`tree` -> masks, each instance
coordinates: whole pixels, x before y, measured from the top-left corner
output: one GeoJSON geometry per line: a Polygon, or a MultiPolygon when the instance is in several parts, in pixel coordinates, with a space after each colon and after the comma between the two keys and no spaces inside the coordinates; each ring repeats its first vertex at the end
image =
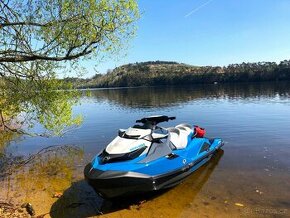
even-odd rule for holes
{"type": "Polygon", "coordinates": [[[1,32],[0,49],[0,62],[10,63],[40,60],[53,61],[59,61],[72,60],[89,55],[95,55],[102,51],[110,51],[116,49],[125,40],[134,33],[134,26],[130,25],[139,17],[136,1],[132,0],[82,0],[78,1],[70,0],[29,0],[25,1],[15,0],[0,0],[0,26],[1,32]]]}
{"type": "MultiPolygon", "coordinates": [[[[36,120],[42,122],[49,129],[62,122],[69,125],[80,122],[72,117],[71,108],[74,97],[71,93],[56,92],[60,85],[64,87],[56,77],[70,61],[71,66],[75,66],[79,61],[118,52],[122,46],[135,34],[135,22],[139,16],[136,0],[81,0],[77,1],[71,0],[0,0],[0,125],[1,129],[10,129],[24,123],[19,116],[28,115],[25,120],[29,122],[29,127],[36,120]]],[[[62,128],[57,128],[57,132],[65,128],[61,124],[62,128]]]]}

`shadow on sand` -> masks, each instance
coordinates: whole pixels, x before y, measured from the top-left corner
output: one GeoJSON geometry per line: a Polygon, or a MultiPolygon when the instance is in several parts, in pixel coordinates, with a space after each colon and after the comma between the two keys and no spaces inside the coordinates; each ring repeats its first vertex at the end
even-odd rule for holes
{"type": "Polygon", "coordinates": [[[180,203],[181,209],[184,202],[192,202],[205,183],[206,183],[212,173],[223,155],[223,150],[219,150],[208,163],[203,166],[186,179],[183,183],[172,189],[155,192],[129,198],[119,199],[116,201],[105,200],[98,196],[90,186],[83,180],[74,183],[64,192],[62,197],[57,200],[52,206],[50,212],[50,216],[53,218],[79,217],[80,218],[112,213],[124,209],[129,209],[133,205],[138,206],[143,202],[152,200],[161,196],[162,195],[166,195],[166,199],[169,198],[168,200],[176,203],[180,203]],[[187,188],[187,193],[183,192],[182,202],[176,201],[176,195],[175,190],[179,192],[187,188]],[[188,186],[196,187],[194,188],[188,188],[188,186]]]}

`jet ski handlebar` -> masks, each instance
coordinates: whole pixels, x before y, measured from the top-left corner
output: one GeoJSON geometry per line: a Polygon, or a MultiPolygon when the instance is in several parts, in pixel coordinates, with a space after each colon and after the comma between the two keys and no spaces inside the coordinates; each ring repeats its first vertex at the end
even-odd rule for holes
{"type": "Polygon", "coordinates": [[[146,117],[139,120],[136,120],[136,123],[154,123],[156,125],[158,123],[165,122],[169,122],[167,121],[176,119],[176,117],[160,116],[152,116],[150,117],[146,117]]]}

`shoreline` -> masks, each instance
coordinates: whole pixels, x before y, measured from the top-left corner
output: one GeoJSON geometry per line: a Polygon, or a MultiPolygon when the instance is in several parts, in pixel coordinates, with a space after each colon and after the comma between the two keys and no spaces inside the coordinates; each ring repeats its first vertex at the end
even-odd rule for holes
{"type": "MultiPolygon", "coordinates": [[[[101,90],[112,90],[117,89],[115,90],[124,89],[128,89],[147,88],[161,88],[174,87],[178,88],[182,87],[201,86],[209,85],[213,86],[226,85],[230,85],[249,84],[254,84],[281,83],[290,83],[290,80],[278,80],[280,81],[274,80],[270,80],[272,81],[249,81],[251,82],[245,81],[230,82],[210,83],[204,83],[184,84],[178,84],[158,85],[152,85],[132,86],[128,86],[112,87],[98,87],[84,88],[80,88],[76,87],[75,89],[79,91],[101,90]]],[[[63,90],[66,91],[70,91],[68,90],[63,90]]]]}

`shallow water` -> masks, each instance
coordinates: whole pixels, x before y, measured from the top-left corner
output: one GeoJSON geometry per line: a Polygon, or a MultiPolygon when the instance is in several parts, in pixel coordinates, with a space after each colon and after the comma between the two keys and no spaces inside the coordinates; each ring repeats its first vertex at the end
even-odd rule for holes
{"type": "Polygon", "coordinates": [[[64,150],[47,153],[2,181],[3,187],[0,191],[0,199],[12,199],[17,202],[32,202],[38,215],[47,213],[46,217],[84,217],[100,215],[107,217],[238,217],[290,217],[290,103],[290,83],[259,83],[254,84],[208,85],[204,86],[114,89],[92,90],[91,96],[83,95],[80,105],[75,106],[74,112],[83,114],[84,122],[81,127],[68,133],[63,137],[56,138],[25,137],[19,138],[13,142],[6,148],[6,152],[15,155],[27,155],[32,154],[50,145],[74,145],[83,149],[83,153],[64,150]],[[197,171],[180,185],[163,193],[158,193],[153,196],[140,196],[133,199],[122,199],[122,203],[105,201],[98,197],[83,180],[82,170],[86,163],[109,142],[113,139],[119,128],[126,128],[133,124],[136,119],[153,114],[164,114],[178,117],[175,121],[164,123],[164,126],[171,126],[184,122],[197,124],[207,129],[207,137],[221,137],[225,142],[223,150],[215,156],[212,160],[197,171]],[[56,191],[64,194],[61,198],[51,198],[56,191]]]}

